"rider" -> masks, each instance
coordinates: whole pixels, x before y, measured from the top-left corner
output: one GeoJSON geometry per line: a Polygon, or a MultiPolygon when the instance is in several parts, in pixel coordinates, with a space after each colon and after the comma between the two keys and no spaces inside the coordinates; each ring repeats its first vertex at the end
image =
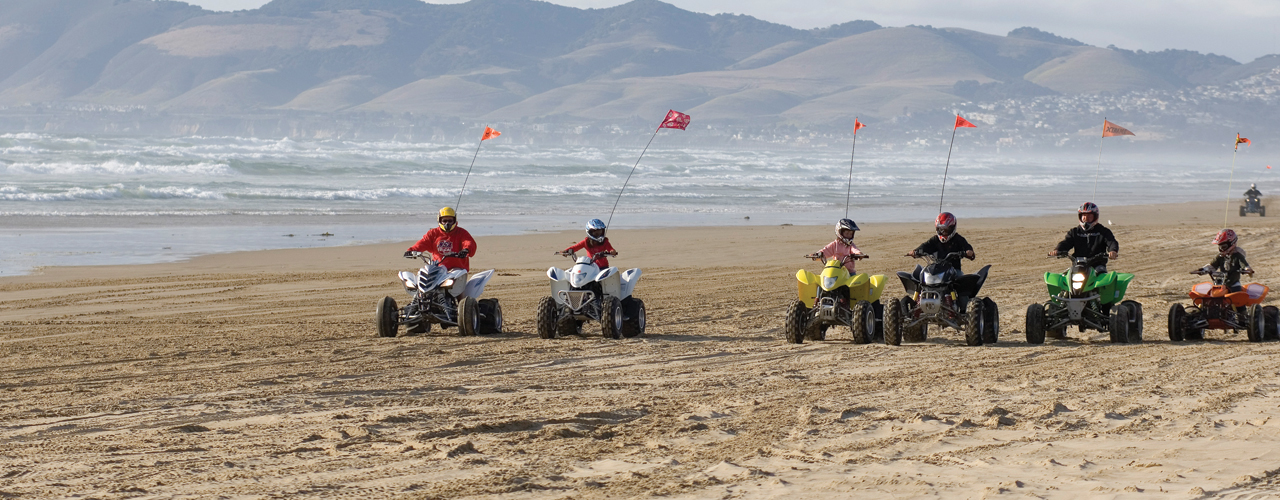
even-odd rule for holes
{"type": "Polygon", "coordinates": [[[1251,200],[1260,198],[1262,195],[1262,193],[1256,189],[1256,184],[1251,184],[1249,190],[1244,193],[1245,198],[1251,200]]]}
{"type": "Polygon", "coordinates": [[[585,249],[589,257],[593,258],[595,265],[601,269],[609,268],[607,256],[617,256],[618,252],[612,247],[606,235],[606,224],[598,219],[592,219],[586,223],[587,237],[557,254],[566,256],[585,249]]]}
{"type": "MultiPolygon", "coordinates": [[[[947,258],[949,254],[958,252],[970,260],[975,260],[976,256],[972,247],[963,236],[955,232],[957,220],[954,215],[948,212],[942,212],[935,220],[936,235],[914,249],[906,255],[915,258],[931,254],[935,260],[942,260],[947,258]]],[[[957,272],[961,272],[961,259],[952,257],[951,263],[957,272]]]]}
{"type": "Polygon", "coordinates": [[[415,244],[404,253],[405,258],[414,258],[413,252],[429,252],[434,260],[447,269],[458,269],[469,270],[469,257],[476,253],[476,242],[469,232],[457,226],[457,218],[455,210],[450,207],[443,207],[438,213],[438,227],[430,230],[415,244]]]}
{"type": "Polygon", "coordinates": [[[1098,258],[1095,268],[1097,274],[1105,274],[1107,261],[1118,257],[1119,244],[1110,230],[1098,222],[1099,216],[1099,209],[1097,205],[1091,202],[1086,202],[1079,207],[1078,212],[1079,225],[1070,229],[1063,240],[1047,255],[1051,257],[1066,256],[1070,250],[1075,258],[1098,258]]]}
{"type": "Polygon", "coordinates": [[[1215,259],[1201,269],[1199,273],[1209,273],[1217,271],[1226,273],[1225,283],[1229,292],[1237,292],[1243,290],[1240,281],[1241,274],[1250,274],[1254,272],[1245,257],[1245,251],[1237,246],[1237,235],[1232,229],[1222,229],[1213,240],[1213,243],[1218,245],[1220,252],[1215,259]]]}
{"type": "Polygon", "coordinates": [[[868,257],[853,242],[855,232],[860,229],[853,220],[846,218],[839,220],[835,227],[836,239],[818,251],[805,257],[816,260],[825,259],[831,259],[844,260],[844,265],[850,274],[856,274],[855,266],[857,258],[844,259],[848,256],[868,257]]]}

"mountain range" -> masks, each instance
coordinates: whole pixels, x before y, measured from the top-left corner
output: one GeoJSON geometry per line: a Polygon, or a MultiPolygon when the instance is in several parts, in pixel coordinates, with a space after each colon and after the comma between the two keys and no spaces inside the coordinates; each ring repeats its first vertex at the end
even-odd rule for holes
{"type": "Polygon", "coordinates": [[[823,123],[846,119],[851,113],[886,118],[973,101],[1043,96],[1089,95],[1221,85],[1268,73],[1280,65],[1280,57],[1266,57],[1244,64],[1222,56],[1182,50],[1147,52],[1095,46],[1028,27],[1000,36],[962,29],[925,26],[883,27],[871,21],[854,21],[806,31],[741,15],[693,13],[656,0],[638,0],[606,9],[577,9],[534,0],[477,0],[445,6],[414,0],[275,0],[254,11],[214,12],[170,0],[43,0],[0,3],[0,107],[56,103],[134,107],[164,112],[227,115],[256,112],[321,113],[369,113],[513,121],[605,121],[660,116],[673,107],[710,122],[823,123]]]}

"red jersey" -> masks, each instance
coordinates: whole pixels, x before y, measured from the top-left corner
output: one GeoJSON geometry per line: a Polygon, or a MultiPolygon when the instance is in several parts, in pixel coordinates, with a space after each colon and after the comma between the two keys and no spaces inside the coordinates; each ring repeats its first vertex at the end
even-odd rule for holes
{"type": "Polygon", "coordinates": [[[456,226],[452,231],[446,232],[438,227],[432,229],[423,236],[421,240],[409,248],[410,251],[429,252],[435,260],[448,269],[460,269],[469,270],[469,257],[476,255],[477,246],[475,240],[466,230],[456,226]],[[463,249],[468,250],[468,258],[444,257],[444,254],[461,252],[463,249]]]}
{"type": "MultiPolygon", "coordinates": [[[[597,253],[607,251],[611,252],[615,251],[606,237],[600,244],[596,244],[589,238],[585,238],[580,242],[569,247],[566,251],[577,251],[586,249],[587,257],[592,257],[597,253]]],[[[595,264],[602,270],[609,267],[608,258],[603,256],[595,260],[595,264]]]]}

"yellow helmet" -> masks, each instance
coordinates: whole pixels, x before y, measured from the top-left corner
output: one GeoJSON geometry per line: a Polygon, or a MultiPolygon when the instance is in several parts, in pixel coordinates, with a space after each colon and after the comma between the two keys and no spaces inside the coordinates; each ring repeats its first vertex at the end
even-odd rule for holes
{"type": "Polygon", "coordinates": [[[439,226],[443,231],[448,232],[457,226],[457,222],[456,211],[450,207],[444,207],[439,211],[438,220],[439,226]],[[447,217],[452,218],[452,222],[446,223],[443,220],[447,217]]]}

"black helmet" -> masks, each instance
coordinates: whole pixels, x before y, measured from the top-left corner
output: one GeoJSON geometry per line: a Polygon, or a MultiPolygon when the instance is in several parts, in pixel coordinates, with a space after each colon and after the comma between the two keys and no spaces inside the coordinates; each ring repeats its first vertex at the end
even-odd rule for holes
{"type": "Polygon", "coordinates": [[[1099,221],[1099,209],[1097,205],[1091,202],[1086,202],[1079,207],[1078,212],[1078,217],[1082,229],[1090,229],[1099,221]],[[1091,221],[1084,221],[1086,214],[1092,214],[1093,216],[1091,221]]]}
{"type": "Polygon", "coordinates": [[[847,245],[852,245],[853,239],[852,237],[846,238],[841,234],[843,230],[848,230],[856,232],[860,229],[853,220],[846,218],[840,220],[836,225],[835,232],[838,239],[847,245]]]}

